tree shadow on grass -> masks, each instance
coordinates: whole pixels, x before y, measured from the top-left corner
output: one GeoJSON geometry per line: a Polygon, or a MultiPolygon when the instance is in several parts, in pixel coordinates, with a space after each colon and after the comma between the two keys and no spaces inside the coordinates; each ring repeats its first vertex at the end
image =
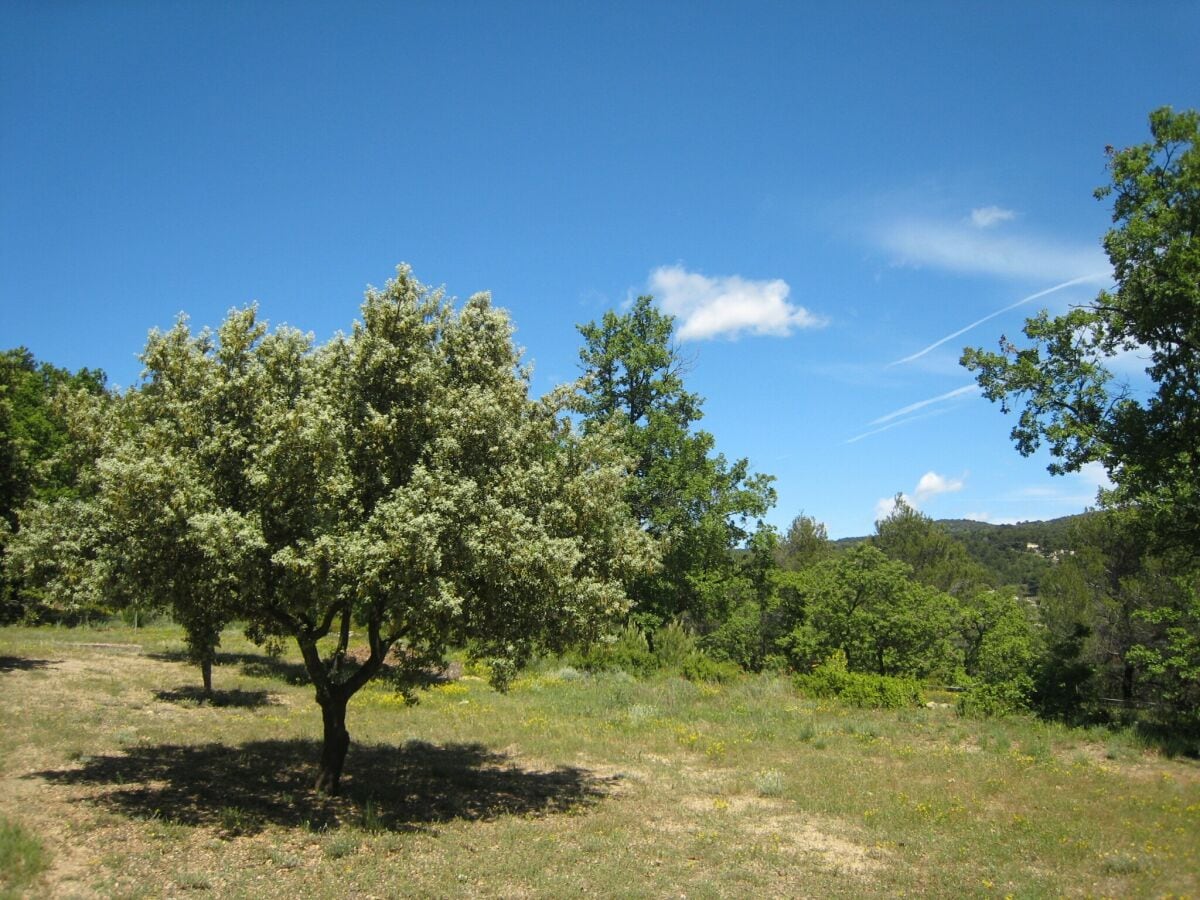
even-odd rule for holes
{"type": "Polygon", "coordinates": [[[546,815],[588,806],[606,796],[616,779],[599,777],[583,769],[568,766],[546,771],[521,768],[507,756],[479,744],[431,744],[412,740],[401,746],[382,744],[351,747],[341,797],[318,796],[312,789],[320,746],[315,740],[256,741],[233,747],[215,743],[194,746],[168,745],[130,747],[123,753],[85,759],[81,767],[38,772],[31,775],[57,784],[96,786],[103,790],[91,799],[97,804],[135,818],[157,818],[193,826],[212,825],[229,834],[254,834],[271,825],[319,830],[351,825],[395,831],[431,830],[437,823],[490,820],[505,815],[546,815]]]}
{"type": "Polygon", "coordinates": [[[0,655],[0,672],[40,670],[56,665],[58,661],[32,658],[5,656],[0,655]]]}
{"type": "MultiPolygon", "coordinates": [[[[270,678],[294,685],[309,684],[309,679],[303,664],[284,660],[267,654],[218,652],[215,657],[216,666],[238,666],[242,675],[253,677],[270,678]]],[[[149,658],[159,661],[192,663],[185,651],[161,651],[149,654],[149,658]]],[[[219,669],[213,674],[219,679],[219,669]]]]}
{"type": "Polygon", "coordinates": [[[255,708],[281,703],[275,695],[263,690],[215,690],[210,694],[206,694],[201,687],[185,686],[172,690],[162,690],[155,693],[156,700],[190,706],[201,705],[210,705],[216,707],[255,708]]]}

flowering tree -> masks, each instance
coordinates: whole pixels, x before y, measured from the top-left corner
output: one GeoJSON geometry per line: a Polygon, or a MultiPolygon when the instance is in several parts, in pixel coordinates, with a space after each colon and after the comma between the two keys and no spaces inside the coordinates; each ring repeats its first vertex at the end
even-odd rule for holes
{"type": "Polygon", "coordinates": [[[293,328],[268,329],[251,308],[232,312],[217,331],[192,334],[185,321],[148,339],[143,383],[125,396],[101,443],[92,507],[99,534],[90,577],[118,586],[122,594],[166,600],[190,629],[243,618],[254,635],[295,639],[323,713],[324,739],[317,789],[336,793],[350,739],[346,724],[347,701],[366,683],[386,670],[403,690],[456,643],[487,659],[499,685],[537,650],[595,638],[605,621],[626,610],[622,580],[653,565],[652,550],[624,503],[627,460],[609,434],[579,435],[560,412],[565,391],[539,402],[530,399],[507,317],[481,293],[456,311],[440,292],[426,288],[403,266],[383,290],[370,289],[352,333],[320,346],[293,328]],[[349,655],[353,623],[366,633],[365,651],[349,655]]]}

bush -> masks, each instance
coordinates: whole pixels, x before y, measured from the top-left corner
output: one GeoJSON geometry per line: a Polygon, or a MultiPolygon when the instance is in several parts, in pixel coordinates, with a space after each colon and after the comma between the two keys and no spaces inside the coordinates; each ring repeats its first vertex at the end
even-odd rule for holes
{"type": "Polygon", "coordinates": [[[849,705],[861,708],[884,708],[889,709],[919,706],[924,702],[920,686],[914,679],[886,676],[848,671],[845,653],[838,649],[811,673],[797,676],[795,680],[796,687],[808,696],[820,698],[836,698],[849,705]]]}
{"type": "Polygon", "coordinates": [[[960,715],[980,718],[1001,716],[1028,711],[1030,706],[1030,698],[1033,688],[1033,680],[1027,676],[996,683],[980,683],[972,685],[957,701],[956,710],[960,715]]]}
{"type": "Polygon", "coordinates": [[[743,603],[734,610],[728,619],[715,630],[702,638],[700,644],[704,652],[713,659],[733,663],[748,671],[759,671],[764,667],[762,625],[759,607],[754,603],[743,603]]]}
{"type": "Polygon", "coordinates": [[[654,644],[653,656],[659,669],[676,672],[681,672],[686,664],[699,653],[695,639],[687,629],[677,622],[672,622],[654,632],[653,646],[654,644]]]}
{"type": "Polygon", "coordinates": [[[658,668],[658,661],[650,651],[646,636],[636,625],[630,624],[609,639],[569,654],[565,659],[568,664],[584,671],[593,672],[620,670],[635,675],[644,676],[658,668]]]}
{"type": "Polygon", "coordinates": [[[727,661],[715,660],[699,652],[695,652],[692,656],[685,660],[678,671],[681,676],[690,681],[698,681],[718,683],[727,683],[733,681],[742,674],[742,669],[734,663],[727,661]]]}
{"type": "Polygon", "coordinates": [[[699,650],[695,638],[685,627],[677,623],[671,623],[654,631],[653,652],[644,632],[634,624],[628,624],[608,640],[574,652],[565,656],[563,662],[589,672],[620,671],[639,677],[645,677],[655,673],[669,673],[678,675],[689,680],[724,683],[735,679],[742,671],[735,663],[711,658],[699,650]]]}

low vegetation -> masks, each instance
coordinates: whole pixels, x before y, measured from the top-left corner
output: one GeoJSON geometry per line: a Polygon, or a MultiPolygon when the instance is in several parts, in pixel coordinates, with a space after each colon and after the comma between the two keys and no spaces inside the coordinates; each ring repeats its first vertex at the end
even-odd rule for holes
{"type": "Polygon", "coordinates": [[[413,707],[383,684],[368,685],[350,701],[358,732],[341,797],[318,796],[308,774],[322,728],[298,653],[266,656],[232,628],[223,633],[212,702],[197,689],[180,628],[157,624],[147,628],[6,628],[0,632],[0,816],[6,824],[3,852],[20,854],[21,868],[4,867],[9,892],[34,896],[346,896],[559,896],[582,893],[629,896],[1185,896],[1200,893],[1200,767],[1193,758],[1170,758],[1131,732],[1076,729],[1023,717],[968,719],[956,715],[949,695],[932,694],[931,705],[894,710],[861,709],[800,694],[787,678],[761,674],[719,684],[660,674],[638,679],[616,669],[591,673],[546,659],[497,694],[477,668],[456,666],[413,707]]]}

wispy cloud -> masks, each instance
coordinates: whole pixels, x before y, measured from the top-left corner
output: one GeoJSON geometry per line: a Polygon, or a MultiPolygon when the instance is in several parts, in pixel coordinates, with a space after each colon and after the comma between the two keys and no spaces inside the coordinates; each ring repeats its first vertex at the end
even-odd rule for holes
{"type": "Polygon", "coordinates": [[[938,416],[948,412],[949,408],[943,408],[891,422],[881,427],[875,428],[859,434],[847,439],[845,443],[850,444],[889,430],[938,416]]]}
{"type": "Polygon", "coordinates": [[[1015,218],[1016,213],[1012,210],[992,205],[973,209],[970,214],[970,222],[975,228],[985,229],[1015,218]]]}
{"type": "Polygon", "coordinates": [[[689,271],[677,265],[656,268],[650,275],[649,288],[666,312],[677,317],[680,323],[678,336],[681,341],[711,339],[719,336],[736,337],[744,333],[755,335],[788,336],[793,330],[820,327],[826,324],[826,320],[789,301],[790,286],[782,279],[752,280],[735,275],[711,277],[689,271]]]}
{"type": "Polygon", "coordinates": [[[1016,308],[1040,298],[1075,285],[1087,283],[1102,283],[1110,278],[1109,272],[1098,272],[1069,280],[1029,295],[987,315],[937,340],[915,353],[893,362],[889,366],[901,365],[919,359],[938,347],[954,339],[984,323],[1016,308]]]}
{"type": "Polygon", "coordinates": [[[977,395],[980,389],[974,384],[969,384],[931,398],[912,403],[877,418],[867,423],[870,426],[877,426],[848,439],[846,443],[855,443],[865,438],[897,427],[937,416],[949,411],[949,407],[929,411],[915,415],[919,411],[931,406],[964,397],[977,395]]]}
{"type": "Polygon", "coordinates": [[[868,423],[870,425],[878,425],[906,415],[928,406],[964,395],[978,393],[979,389],[977,384],[972,383],[934,397],[915,402],[879,417],[868,423]]]}
{"type": "Polygon", "coordinates": [[[1107,271],[1107,260],[1099,249],[1091,246],[1071,245],[1042,238],[993,234],[975,221],[975,213],[980,213],[981,220],[1002,221],[986,210],[973,211],[970,225],[961,222],[952,224],[912,219],[897,221],[883,228],[879,236],[880,243],[898,265],[918,267],[928,266],[961,273],[991,275],[1009,278],[1057,281],[1074,273],[1107,271]]]}

